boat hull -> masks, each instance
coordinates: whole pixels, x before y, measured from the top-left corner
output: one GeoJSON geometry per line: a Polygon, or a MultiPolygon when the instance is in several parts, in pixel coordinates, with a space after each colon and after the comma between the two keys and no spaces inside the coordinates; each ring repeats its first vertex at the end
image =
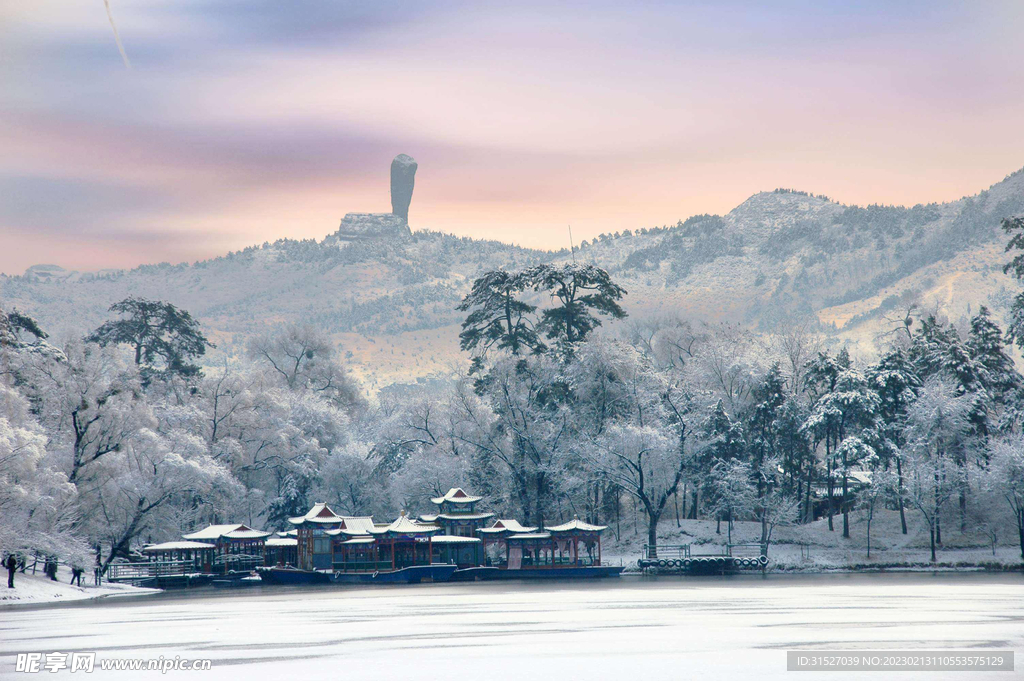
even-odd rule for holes
{"type": "Polygon", "coordinates": [[[433,565],[413,566],[392,571],[368,573],[349,573],[337,572],[331,575],[331,581],[337,583],[402,583],[413,584],[427,581],[440,582],[448,582],[457,569],[455,565],[449,565],[435,564],[433,565]]]}
{"type": "Polygon", "coordinates": [[[472,567],[456,570],[453,574],[449,581],[456,582],[462,582],[488,580],[499,578],[494,574],[499,572],[499,568],[488,566],[480,566],[478,567],[472,567]]]}
{"type": "Polygon", "coordinates": [[[285,585],[320,584],[328,584],[332,578],[329,573],[311,570],[305,570],[271,567],[261,567],[256,570],[262,581],[272,584],[285,585]]]}

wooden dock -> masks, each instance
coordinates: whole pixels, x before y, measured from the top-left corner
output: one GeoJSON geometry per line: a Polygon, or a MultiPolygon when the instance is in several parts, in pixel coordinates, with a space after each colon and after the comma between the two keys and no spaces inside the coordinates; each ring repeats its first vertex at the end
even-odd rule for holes
{"type": "Polygon", "coordinates": [[[692,544],[651,546],[645,544],[638,565],[644,572],[706,574],[724,574],[755,570],[763,571],[769,563],[766,548],[759,544],[727,544],[721,553],[695,552],[692,544]]]}

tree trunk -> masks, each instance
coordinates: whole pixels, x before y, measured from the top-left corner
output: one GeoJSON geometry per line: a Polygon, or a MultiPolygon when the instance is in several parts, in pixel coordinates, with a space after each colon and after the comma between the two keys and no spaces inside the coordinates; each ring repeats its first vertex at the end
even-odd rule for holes
{"type": "Polygon", "coordinates": [[[932,563],[936,562],[936,524],[934,520],[931,520],[930,525],[930,537],[931,559],[932,563]]]}
{"type": "Polygon", "coordinates": [[[903,493],[904,485],[901,461],[901,457],[897,455],[896,460],[898,479],[898,487],[899,493],[897,498],[901,523],[902,534],[907,535],[908,531],[903,500],[903,493]]]}
{"type": "Polygon", "coordinates": [[[871,525],[873,514],[873,506],[869,511],[867,518],[866,532],[867,558],[870,559],[871,537],[871,525]]]}
{"type": "Polygon", "coordinates": [[[834,511],[834,482],[832,472],[833,472],[831,455],[829,446],[826,440],[827,480],[828,516],[828,527],[829,531],[834,531],[833,519],[834,511]]]}
{"type": "Polygon", "coordinates": [[[657,533],[659,516],[649,514],[648,525],[648,543],[649,549],[648,556],[651,558],[657,558],[657,533]]]}
{"type": "Polygon", "coordinates": [[[805,522],[808,523],[813,522],[813,503],[811,499],[813,480],[813,462],[810,462],[808,466],[808,473],[806,481],[805,495],[805,505],[804,509],[805,515],[805,522]]]}
{"type": "Polygon", "coordinates": [[[843,495],[842,501],[843,523],[843,537],[848,539],[850,538],[849,529],[849,496],[847,471],[848,464],[844,448],[843,461],[843,481],[842,485],[843,495]]]}

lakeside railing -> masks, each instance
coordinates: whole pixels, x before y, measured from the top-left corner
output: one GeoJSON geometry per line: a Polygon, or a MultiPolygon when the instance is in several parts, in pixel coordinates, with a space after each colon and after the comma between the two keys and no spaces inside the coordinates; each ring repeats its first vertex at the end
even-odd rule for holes
{"type": "Polygon", "coordinates": [[[689,558],[691,555],[691,544],[669,545],[662,545],[652,546],[644,543],[642,557],[645,560],[661,558],[666,559],[678,559],[689,558]]]}
{"type": "Polygon", "coordinates": [[[141,581],[163,577],[182,576],[196,572],[193,561],[182,560],[180,561],[161,561],[130,563],[113,563],[108,567],[106,579],[113,582],[128,581],[141,581]]]}

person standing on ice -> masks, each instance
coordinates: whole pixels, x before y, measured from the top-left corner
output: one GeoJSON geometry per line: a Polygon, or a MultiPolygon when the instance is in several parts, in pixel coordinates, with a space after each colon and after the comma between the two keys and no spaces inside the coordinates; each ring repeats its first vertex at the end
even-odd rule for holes
{"type": "Polygon", "coordinates": [[[8,572],[8,588],[13,589],[14,587],[14,576],[17,565],[17,561],[13,553],[8,555],[8,556],[4,564],[8,572]]]}

